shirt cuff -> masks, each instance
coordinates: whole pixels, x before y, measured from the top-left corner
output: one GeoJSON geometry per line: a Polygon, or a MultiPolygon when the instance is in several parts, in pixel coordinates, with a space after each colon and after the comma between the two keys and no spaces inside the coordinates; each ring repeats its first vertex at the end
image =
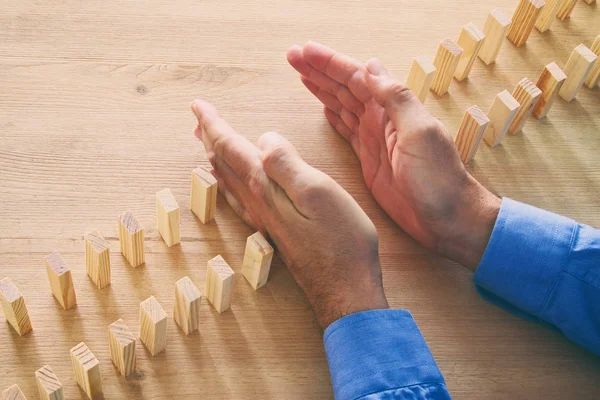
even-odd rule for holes
{"type": "Polygon", "coordinates": [[[524,313],[538,318],[561,273],[561,266],[565,265],[570,252],[572,242],[577,225],[575,221],[504,197],[503,202],[488,245],[474,276],[474,281],[481,294],[489,300],[520,314],[524,313]],[[514,308],[503,302],[510,303],[514,308]]]}
{"type": "Polygon", "coordinates": [[[404,310],[372,310],[349,315],[338,320],[328,327],[324,335],[324,342],[330,369],[335,399],[354,399],[388,390],[416,385],[435,383],[444,384],[443,378],[411,314],[404,310]]]}

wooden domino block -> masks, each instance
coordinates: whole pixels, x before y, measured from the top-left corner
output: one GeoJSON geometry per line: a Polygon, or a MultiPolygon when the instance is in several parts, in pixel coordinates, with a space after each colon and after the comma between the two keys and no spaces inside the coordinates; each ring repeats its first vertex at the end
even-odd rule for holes
{"type": "Polygon", "coordinates": [[[64,400],[64,395],[63,386],[56,375],[52,370],[50,366],[46,365],[35,372],[35,375],[40,396],[41,400],[64,400]]]}
{"type": "Polygon", "coordinates": [[[72,275],[70,270],[58,252],[53,252],[45,258],[45,264],[52,292],[54,296],[65,310],[73,307],[77,304],[76,296],[72,279],[72,275]]]}
{"type": "Polygon", "coordinates": [[[255,290],[263,286],[267,283],[271,264],[274,252],[273,248],[260,232],[257,232],[247,238],[247,240],[243,262],[242,271],[243,275],[255,290]]]}
{"type": "Polygon", "coordinates": [[[191,194],[190,207],[192,211],[200,220],[204,224],[213,219],[215,214],[218,188],[217,181],[207,168],[199,167],[192,171],[192,177],[191,194]]]}
{"type": "Polygon", "coordinates": [[[564,20],[569,19],[577,3],[577,0],[560,0],[560,5],[557,12],[556,17],[561,20],[564,20]]]}
{"type": "Polygon", "coordinates": [[[454,76],[459,82],[462,81],[468,77],[481,48],[484,42],[485,36],[484,32],[479,29],[475,24],[471,22],[464,27],[461,31],[456,44],[464,50],[460,57],[454,76]]]}
{"type": "Polygon", "coordinates": [[[551,108],[558,93],[567,78],[566,74],[560,69],[556,63],[553,62],[545,66],[537,82],[536,86],[540,89],[542,93],[540,98],[533,110],[532,114],[537,120],[545,117],[551,108]]]}
{"type": "Polygon", "coordinates": [[[207,269],[205,293],[207,298],[217,311],[221,313],[229,309],[231,302],[232,289],[234,272],[223,258],[223,257],[219,255],[208,261],[207,269]]]}
{"type": "Polygon", "coordinates": [[[119,217],[118,222],[118,227],[120,243],[120,249],[122,254],[128,261],[131,266],[135,268],[139,266],[145,262],[144,235],[144,227],[139,223],[130,210],[128,210],[119,217]]]}
{"type": "Polygon", "coordinates": [[[14,384],[7,389],[2,392],[3,400],[27,400],[27,399],[20,389],[18,385],[14,384]]]}
{"type": "Polygon", "coordinates": [[[140,338],[142,342],[146,347],[153,357],[154,356],[165,350],[167,338],[167,314],[153,295],[140,304],[140,338]]]}
{"type": "Polygon", "coordinates": [[[596,0],[584,0],[586,3],[592,5],[590,4],[595,4],[596,2],[596,0]]]}
{"type": "Polygon", "coordinates": [[[175,290],[174,319],[186,335],[188,335],[198,329],[198,319],[201,297],[201,292],[194,284],[189,277],[186,276],[175,283],[175,290]]]}
{"type": "Polygon", "coordinates": [[[81,342],[70,350],[71,359],[74,371],[76,381],[81,388],[87,395],[90,399],[94,400],[103,398],[102,382],[100,372],[100,363],[84,342],[81,342]]]}
{"type": "Polygon", "coordinates": [[[433,65],[436,69],[431,86],[431,90],[440,97],[448,91],[461,56],[464,50],[450,39],[446,39],[440,43],[433,65]]]}
{"type": "Polygon", "coordinates": [[[85,235],[85,246],[86,268],[87,274],[96,285],[99,290],[111,284],[110,250],[110,245],[102,236],[99,231],[95,230],[85,235]]]}
{"type": "Polygon", "coordinates": [[[538,31],[542,33],[547,31],[551,26],[555,19],[557,14],[562,0],[546,0],[546,4],[542,10],[536,22],[535,26],[538,31]]]}
{"type": "Polygon", "coordinates": [[[518,101],[507,91],[505,90],[497,95],[488,112],[487,116],[490,121],[484,134],[484,139],[489,146],[494,147],[500,144],[514,119],[520,107],[518,101]]]}
{"type": "Polygon", "coordinates": [[[478,55],[481,60],[487,65],[489,65],[495,62],[500,51],[509,27],[511,24],[511,20],[499,7],[491,11],[486,20],[483,31],[485,38],[478,55]]]}
{"type": "Polygon", "coordinates": [[[110,325],[108,329],[109,335],[109,348],[110,358],[121,374],[121,375],[126,377],[135,372],[136,366],[136,339],[132,332],[128,328],[121,318],[110,325]]]}
{"type": "Polygon", "coordinates": [[[542,93],[540,89],[528,78],[523,78],[516,86],[512,94],[512,96],[519,102],[520,107],[512,123],[509,128],[509,132],[514,135],[521,131],[532,111],[536,105],[542,93]]]}
{"type": "MultiPolygon", "coordinates": [[[[587,79],[585,81],[586,86],[591,89],[592,89],[600,83],[600,62],[598,59],[594,64],[589,74],[587,79]]],[[[590,49],[598,57],[600,57],[600,34],[595,39],[590,49]]]]}
{"type": "Polygon", "coordinates": [[[411,90],[419,99],[423,103],[425,103],[426,98],[431,86],[436,70],[435,66],[432,64],[426,56],[419,56],[414,59],[407,79],[407,85],[411,90]]]}
{"type": "Polygon", "coordinates": [[[507,37],[510,42],[519,47],[526,43],[541,11],[545,4],[544,0],[520,0],[516,10],[512,18],[512,23],[508,31],[507,37]]]}
{"type": "Polygon", "coordinates": [[[157,213],[158,229],[168,247],[180,243],[180,209],[174,197],[169,189],[164,189],[156,194],[157,213]]]}
{"type": "Polygon", "coordinates": [[[480,143],[489,121],[488,117],[483,112],[478,106],[471,106],[466,112],[461,123],[455,142],[460,155],[461,159],[465,164],[471,161],[474,157],[479,147],[480,143]]]}
{"type": "Polygon", "coordinates": [[[568,76],[559,92],[560,97],[569,102],[574,99],[585,81],[589,75],[598,57],[597,55],[584,45],[580,44],[573,51],[564,68],[564,73],[568,76]]]}
{"type": "Polygon", "coordinates": [[[32,326],[26,305],[22,294],[10,278],[5,278],[0,281],[0,299],[6,320],[21,337],[32,330],[32,326]]]}

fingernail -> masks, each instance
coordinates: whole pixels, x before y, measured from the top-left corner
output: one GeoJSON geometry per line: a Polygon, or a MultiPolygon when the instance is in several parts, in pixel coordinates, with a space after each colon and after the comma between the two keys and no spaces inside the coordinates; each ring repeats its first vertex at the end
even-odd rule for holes
{"type": "Polygon", "coordinates": [[[280,138],[278,134],[274,132],[265,132],[259,139],[258,147],[262,150],[264,150],[274,146],[275,145],[280,141],[279,138],[280,138]]]}
{"type": "Polygon", "coordinates": [[[382,70],[382,66],[377,60],[373,59],[369,60],[369,61],[367,65],[367,69],[369,73],[375,76],[379,76],[382,70]]]}

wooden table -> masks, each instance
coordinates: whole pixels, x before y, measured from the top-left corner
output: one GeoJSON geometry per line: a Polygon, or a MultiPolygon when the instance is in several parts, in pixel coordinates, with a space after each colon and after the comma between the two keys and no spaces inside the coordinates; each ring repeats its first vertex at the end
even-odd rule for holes
{"type": "MultiPolygon", "coordinates": [[[[414,57],[423,53],[433,58],[440,40],[457,37],[461,27],[472,20],[481,28],[489,10],[499,5],[511,14],[517,1],[285,0],[267,2],[178,0],[78,1],[4,0],[0,6],[0,277],[10,276],[25,296],[35,331],[22,339],[5,323],[0,324],[0,390],[16,382],[29,398],[38,398],[33,371],[49,363],[64,384],[67,399],[84,398],[74,379],[68,349],[84,340],[100,360],[106,399],[156,399],[179,398],[234,399],[327,399],[333,396],[320,332],[307,302],[281,262],[276,258],[268,285],[255,293],[239,273],[246,237],[251,233],[220,197],[215,221],[203,226],[189,210],[191,169],[207,162],[203,148],[191,134],[195,124],[187,105],[198,96],[212,101],[235,128],[254,141],[266,130],[276,130],[291,140],[308,162],[332,176],[349,191],[373,219],[380,233],[385,286],[392,306],[411,309],[456,399],[597,399],[600,392],[600,360],[549,329],[517,317],[484,301],[476,292],[469,271],[422,249],[387,218],[366,190],[354,154],[327,123],[316,100],[305,90],[284,56],[289,45],[315,39],[363,60],[375,55],[403,80],[414,57]],[[122,378],[109,360],[107,325],[121,317],[137,335],[139,302],[153,294],[169,313],[168,350],[153,358],[142,345],[137,348],[139,373],[128,379],[122,378]],[[203,300],[200,331],[186,338],[173,322],[174,282],[186,274],[203,289],[207,259],[222,253],[236,272],[232,309],[220,316],[203,300]],[[111,244],[112,286],[98,291],[85,274],[83,234],[98,228],[111,244]],[[130,208],[146,228],[146,266],[133,270],[119,253],[116,216],[130,208]],[[52,297],[42,259],[53,250],[59,251],[73,271],[79,305],[65,312],[52,297]],[[154,194],[170,187],[182,208],[182,244],[168,249],[157,233],[154,194]]],[[[469,170],[494,192],[557,212],[594,226],[600,226],[600,95],[585,88],[571,104],[558,99],[548,120],[528,122],[522,134],[507,138],[503,146],[492,150],[484,144],[469,170]]],[[[589,46],[600,28],[600,9],[580,0],[570,20],[558,22],[544,36],[535,30],[526,46],[517,49],[506,40],[498,64],[487,67],[477,60],[470,79],[452,84],[450,94],[427,102],[427,107],[455,133],[465,110],[474,103],[487,111],[496,93],[513,87],[524,75],[536,80],[544,65],[554,60],[563,67],[572,49],[581,42],[589,46]]]]}

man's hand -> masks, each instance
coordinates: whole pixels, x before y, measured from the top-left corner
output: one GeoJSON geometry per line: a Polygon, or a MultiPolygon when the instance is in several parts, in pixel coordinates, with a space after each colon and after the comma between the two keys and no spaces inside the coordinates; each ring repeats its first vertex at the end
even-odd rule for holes
{"type": "Polygon", "coordinates": [[[218,182],[219,191],[246,223],[270,237],[278,249],[278,253],[309,300],[323,329],[342,316],[364,310],[389,308],[383,290],[378,251],[378,236],[374,225],[350,195],[328,176],[305,163],[292,145],[276,133],[265,133],[260,139],[258,148],[236,132],[220,116],[213,106],[202,100],[192,102],[192,109],[198,120],[195,134],[204,144],[218,182]]]}
{"type": "Polygon", "coordinates": [[[500,200],[484,188],[467,172],[460,159],[451,136],[440,122],[429,114],[414,94],[405,86],[392,78],[379,61],[372,59],[366,65],[312,41],[302,47],[294,46],[288,52],[288,61],[301,75],[302,83],[325,105],[325,116],[338,133],[349,142],[361,163],[364,178],[375,199],[395,222],[424,246],[472,269],[476,268],[487,246],[500,206],[500,200]]]}

